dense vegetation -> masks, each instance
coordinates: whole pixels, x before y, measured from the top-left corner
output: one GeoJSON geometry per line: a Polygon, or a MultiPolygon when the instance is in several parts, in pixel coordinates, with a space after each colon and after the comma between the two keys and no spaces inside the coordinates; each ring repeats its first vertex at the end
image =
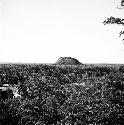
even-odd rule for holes
{"type": "Polygon", "coordinates": [[[92,65],[83,67],[79,66],[66,66],[44,65],[25,65],[21,64],[19,65],[15,64],[5,65],[5,64],[0,66],[0,84],[2,85],[6,83],[9,84],[18,84],[19,91],[23,98],[17,98],[9,99],[5,101],[1,100],[0,103],[0,125],[123,125],[124,123],[124,65],[116,66],[117,65],[109,66],[105,65],[101,66],[94,66],[92,65]]]}
{"type": "Polygon", "coordinates": [[[66,64],[71,65],[81,65],[81,61],[80,63],[77,59],[70,57],[61,57],[57,60],[56,64],[63,65],[63,64],[66,65],[64,64],[68,65],[66,64]]]}

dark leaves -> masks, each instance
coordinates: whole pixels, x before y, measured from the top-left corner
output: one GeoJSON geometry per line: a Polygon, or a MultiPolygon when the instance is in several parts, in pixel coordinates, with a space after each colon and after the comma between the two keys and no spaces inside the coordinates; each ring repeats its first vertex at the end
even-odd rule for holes
{"type": "Polygon", "coordinates": [[[124,19],[112,17],[112,16],[108,18],[103,22],[104,25],[109,24],[118,24],[121,25],[119,24],[124,25],[124,19]]]}
{"type": "MultiPolygon", "coordinates": [[[[103,22],[104,25],[106,25],[106,24],[118,24],[118,25],[121,25],[124,26],[124,19],[121,19],[121,18],[115,18],[115,17],[113,17],[112,16],[106,19],[106,20],[103,22]]],[[[124,31],[122,31],[119,33],[119,37],[121,37],[124,34],[124,31]]],[[[124,3],[123,3],[124,4],[124,3]]],[[[123,6],[124,6],[124,5],[123,6]]],[[[124,40],[124,39],[123,40],[124,40]]]]}
{"type": "Polygon", "coordinates": [[[121,3],[121,7],[123,7],[124,5],[124,0],[122,0],[121,3]]]}

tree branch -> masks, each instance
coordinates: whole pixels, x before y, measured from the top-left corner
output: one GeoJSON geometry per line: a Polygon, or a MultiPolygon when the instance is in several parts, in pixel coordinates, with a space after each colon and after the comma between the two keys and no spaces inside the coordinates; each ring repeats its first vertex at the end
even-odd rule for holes
{"type": "Polygon", "coordinates": [[[112,17],[112,16],[108,18],[103,22],[104,25],[109,24],[113,24],[124,25],[124,19],[112,17]]]}

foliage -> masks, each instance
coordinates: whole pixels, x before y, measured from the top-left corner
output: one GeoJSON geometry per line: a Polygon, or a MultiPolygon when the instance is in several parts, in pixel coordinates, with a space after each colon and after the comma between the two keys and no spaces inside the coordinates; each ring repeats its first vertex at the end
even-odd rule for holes
{"type": "MultiPolygon", "coordinates": [[[[0,69],[6,75],[9,71],[13,72],[8,75],[12,79],[16,76],[12,74],[16,74],[18,82],[19,91],[23,98],[17,98],[9,99],[5,101],[1,100],[0,103],[0,125],[12,125],[16,124],[21,125],[67,125],[65,124],[72,125],[78,125],[82,124],[87,125],[91,124],[102,125],[124,125],[124,75],[123,77],[124,70],[124,66],[91,66],[93,67],[88,66],[84,68],[78,67],[63,67],[43,65],[37,65],[33,66],[25,65],[18,65],[18,67],[13,68],[13,66],[9,67],[5,66],[0,69]]],[[[7,82],[8,77],[4,80],[7,82]]]]}
{"type": "MultiPolygon", "coordinates": [[[[116,24],[124,26],[124,19],[122,18],[116,18],[112,16],[108,18],[103,22],[104,25],[109,24],[116,24]]],[[[119,9],[124,9],[124,0],[121,0],[120,4],[120,8],[118,6],[118,10],[119,9]]],[[[121,35],[124,35],[124,31],[122,30],[121,32],[120,30],[119,37],[121,37],[121,35]]],[[[124,39],[123,38],[123,40],[124,40],[124,39]]]]}

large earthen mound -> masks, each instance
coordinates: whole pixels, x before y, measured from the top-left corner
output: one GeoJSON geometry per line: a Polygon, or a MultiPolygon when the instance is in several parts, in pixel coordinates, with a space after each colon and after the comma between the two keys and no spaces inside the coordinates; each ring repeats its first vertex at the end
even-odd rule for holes
{"type": "Polygon", "coordinates": [[[60,57],[55,64],[62,65],[80,65],[83,64],[76,59],[71,57],[60,57]]]}

